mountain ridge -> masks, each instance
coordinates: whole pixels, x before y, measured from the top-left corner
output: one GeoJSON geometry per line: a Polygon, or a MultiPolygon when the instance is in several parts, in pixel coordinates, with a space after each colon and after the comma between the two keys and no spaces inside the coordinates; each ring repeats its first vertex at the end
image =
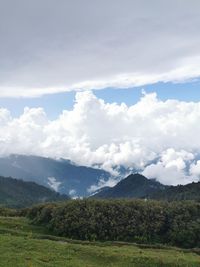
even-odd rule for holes
{"type": "Polygon", "coordinates": [[[56,201],[61,201],[69,199],[70,198],[66,195],[62,195],[50,189],[38,184],[34,182],[27,182],[22,180],[9,177],[4,177],[0,176],[0,206],[10,207],[15,208],[21,208],[31,206],[34,204],[56,201]]]}
{"type": "Polygon", "coordinates": [[[195,182],[185,185],[170,186],[164,185],[158,182],[154,179],[149,179],[144,176],[140,174],[136,173],[137,174],[132,174],[122,180],[113,187],[108,188],[108,187],[98,190],[100,191],[96,193],[90,198],[99,198],[104,199],[111,198],[115,199],[116,198],[136,198],[149,199],[165,201],[174,201],[189,200],[193,200],[200,201],[200,182],[195,183],[195,182]]]}
{"type": "Polygon", "coordinates": [[[102,190],[98,193],[92,196],[94,197],[103,198],[103,197],[108,198],[119,198],[117,197],[124,198],[133,198],[131,197],[138,198],[145,198],[157,190],[163,190],[166,186],[160,183],[153,179],[148,179],[144,176],[138,173],[134,174],[131,174],[127,177],[123,179],[119,182],[113,187],[102,190]]]}
{"type": "Polygon", "coordinates": [[[62,159],[55,159],[38,156],[28,155],[12,155],[0,158],[0,175],[6,177],[13,177],[27,181],[33,181],[39,184],[47,187],[56,189],[59,193],[68,195],[73,192],[72,197],[86,197],[90,195],[88,189],[93,185],[97,185],[102,178],[106,181],[111,177],[111,174],[103,170],[91,167],[80,166],[68,160],[62,159]],[[54,187],[55,184],[58,187],[54,187]]]}

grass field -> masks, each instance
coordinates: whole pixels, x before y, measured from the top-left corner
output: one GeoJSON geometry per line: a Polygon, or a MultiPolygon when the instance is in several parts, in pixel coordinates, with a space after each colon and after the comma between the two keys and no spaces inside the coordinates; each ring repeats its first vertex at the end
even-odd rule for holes
{"type": "Polygon", "coordinates": [[[182,250],[174,248],[151,248],[128,244],[118,243],[93,243],[70,240],[49,235],[45,228],[30,225],[28,220],[24,218],[4,217],[0,217],[0,267],[84,267],[156,267],[200,267],[200,256],[196,253],[189,251],[182,250]]]}

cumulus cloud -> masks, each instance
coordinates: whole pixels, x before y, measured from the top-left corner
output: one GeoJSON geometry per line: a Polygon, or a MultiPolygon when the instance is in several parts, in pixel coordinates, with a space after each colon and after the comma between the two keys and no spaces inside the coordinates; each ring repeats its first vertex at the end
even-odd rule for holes
{"type": "Polygon", "coordinates": [[[21,0],[17,1],[7,0],[0,0],[0,34],[1,38],[0,49],[0,97],[30,97],[71,90],[79,90],[110,87],[127,87],[152,83],[160,81],[182,81],[200,76],[200,37],[199,33],[200,23],[200,2],[196,0],[170,0],[166,1],[156,0],[147,1],[143,0],[100,0],[72,0],[42,0],[21,0]]]}
{"type": "Polygon", "coordinates": [[[72,110],[65,110],[54,120],[49,120],[45,112],[42,108],[25,108],[23,114],[17,118],[13,118],[8,110],[0,109],[0,151],[1,155],[8,155],[12,153],[21,154],[29,154],[40,155],[59,158],[67,158],[78,164],[90,166],[100,166],[116,175],[117,171],[116,166],[123,166],[128,169],[138,170],[150,178],[155,178],[164,183],[169,184],[186,183],[192,181],[196,181],[200,175],[200,163],[199,159],[200,147],[200,141],[199,137],[200,133],[200,102],[196,103],[192,102],[183,102],[176,100],[160,101],[155,93],[147,94],[144,93],[139,101],[135,104],[129,107],[126,104],[106,103],[101,99],[97,98],[91,91],[77,93],[75,103],[72,110]]]}
{"type": "Polygon", "coordinates": [[[198,177],[195,172],[191,173],[193,172],[188,173],[188,171],[187,166],[191,164],[192,167],[194,165],[190,163],[194,161],[194,157],[195,158],[193,154],[185,151],[184,150],[177,152],[174,149],[170,148],[172,149],[168,149],[162,153],[161,154],[160,158],[156,163],[150,164],[144,169],[143,174],[144,175],[149,178],[156,178],[162,183],[170,185],[182,184],[186,184],[193,181],[199,181],[198,177]]]}

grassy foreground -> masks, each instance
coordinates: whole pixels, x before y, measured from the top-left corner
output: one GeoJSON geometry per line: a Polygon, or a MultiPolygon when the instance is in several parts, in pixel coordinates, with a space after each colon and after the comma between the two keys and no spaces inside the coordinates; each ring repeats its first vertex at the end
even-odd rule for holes
{"type": "Polygon", "coordinates": [[[24,218],[4,217],[0,217],[0,267],[64,267],[115,267],[189,267],[200,267],[200,257],[198,254],[188,251],[173,248],[152,248],[120,243],[93,243],[69,240],[49,235],[47,231],[43,228],[30,225],[28,220],[24,218]]]}

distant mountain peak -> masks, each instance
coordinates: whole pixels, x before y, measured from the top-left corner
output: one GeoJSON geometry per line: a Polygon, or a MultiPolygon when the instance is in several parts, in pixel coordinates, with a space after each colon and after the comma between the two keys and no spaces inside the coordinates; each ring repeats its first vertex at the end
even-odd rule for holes
{"type": "Polygon", "coordinates": [[[118,184],[111,188],[103,190],[93,196],[93,197],[100,198],[143,198],[147,197],[157,190],[162,190],[166,187],[165,186],[153,179],[149,179],[144,176],[143,175],[138,173],[133,173],[135,174],[131,174],[127,177],[119,182],[118,184]]]}
{"type": "Polygon", "coordinates": [[[194,183],[195,182],[185,185],[171,186],[167,186],[160,183],[154,179],[149,179],[138,173],[134,173],[136,174],[131,174],[126,178],[122,180],[112,188],[103,188],[98,192],[91,197],[94,198],[140,198],[170,201],[191,200],[195,200],[200,201],[200,182],[194,183]]]}

